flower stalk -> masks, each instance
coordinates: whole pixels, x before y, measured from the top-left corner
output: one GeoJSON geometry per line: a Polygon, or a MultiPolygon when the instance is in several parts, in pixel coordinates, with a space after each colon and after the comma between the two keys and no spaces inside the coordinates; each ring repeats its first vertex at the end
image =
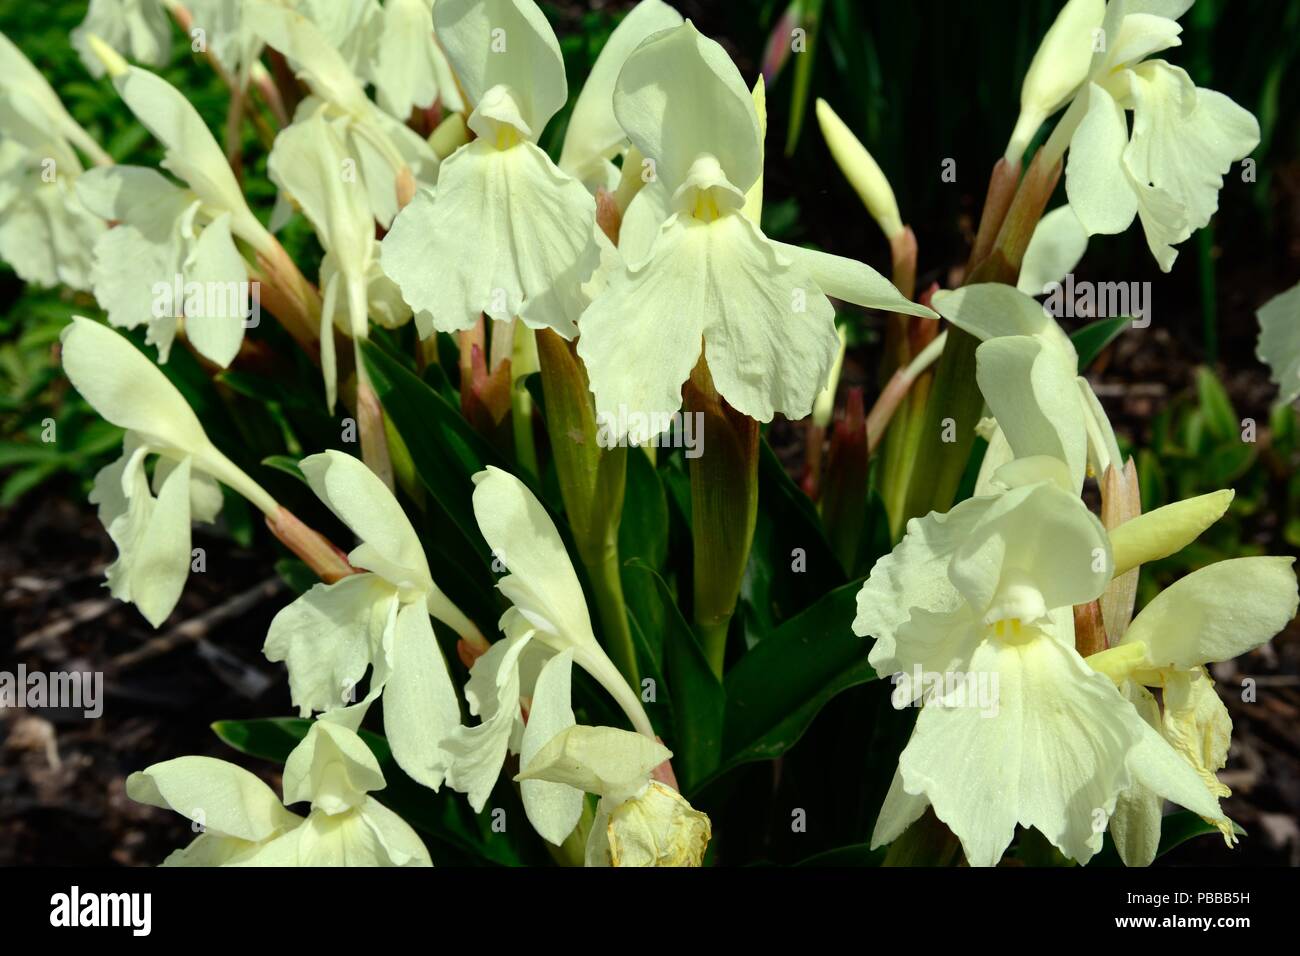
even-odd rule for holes
{"type": "Polygon", "coordinates": [[[729,625],[735,609],[754,534],[758,497],[757,466],[760,434],[758,422],[736,411],[717,393],[706,360],[702,357],[684,388],[686,412],[701,415],[704,453],[690,462],[694,564],[694,621],[711,668],[718,677],[723,675],[729,625]]]}

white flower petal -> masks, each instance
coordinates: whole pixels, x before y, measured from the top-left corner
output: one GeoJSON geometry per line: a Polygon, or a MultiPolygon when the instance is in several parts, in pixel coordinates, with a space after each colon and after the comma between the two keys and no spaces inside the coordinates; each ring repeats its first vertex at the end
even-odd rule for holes
{"type": "Polygon", "coordinates": [[[249,841],[263,841],[301,822],[301,818],[286,810],[270,788],[252,773],[226,761],[202,756],[186,756],[155,764],[144,771],[132,773],[125,782],[128,796],[137,802],[174,811],[217,834],[249,841]]]}
{"type": "Polygon", "coordinates": [[[604,175],[604,161],[614,156],[628,144],[627,136],[614,114],[613,99],[616,81],[628,57],[648,36],[683,23],[681,14],[661,0],[641,0],[610,35],[597,58],[577,99],[567,125],[559,165],[562,170],[587,183],[604,175]]]}
{"type": "Polygon", "coordinates": [[[542,12],[532,0],[437,0],[433,13],[436,35],[472,106],[476,106],[488,91],[499,84],[509,88],[534,136],[539,136],[551,117],[562,108],[568,96],[563,58],[554,33],[542,12]]]}
{"type": "Polygon", "coordinates": [[[391,671],[384,690],[384,728],[396,762],[414,779],[436,791],[442,784],[451,758],[440,744],[460,726],[460,710],[456,694],[424,604],[405,605],[399,612],[392,650],[391,671]]]}
{"type": "Polygon", "coordinates": [[[317,711],[330,711],[351,701],[351,692],[364,678],[382,634],[390,604],[398,600],[395,589],[376,574],[359,574],[347,576],[334,584],[318,584],[277,613],[270,625],[263,650],[268,660],[287,664],[292,701],[303,717],[317,711]]]}
{"type": "Polygon", "coordinates": [[[1088,235],[1071,207],[1067,203],[1044,215],[1035,229],[1024,255],[1016,288],[1032,297],[1048,292],[1051,284],[1058,283],[1077,266],[1087,249],[1088,235]]]}
{"type": "Polygon", "coordinates": [[[1123,639],[1124,644],[1144,642],[1149,661],[1157,667],[1192,668],[1199,665],[1232,659],[1267,642],[1295,617],[1298,603],[1297,581],[1292,557],[1248,557],[1218,561],[1184,576],[1149,602],[1131,623],[1123,639]]]}
{"type": "Polygon", "coordinates": [[[1066,168],[1066,190],[1070,205],[1088,235],[1121,233],[1128,227],[1137,213],[1138,201],[1121,161],[1128,142],[1128,128],[1124,111],[1105,89],[1093,82],[1087,90],[1088,102],[1087,112],[1072,136],[1066,168]]]}
{"type": "MultiPolygon", "coordinates": [[[[573,654],[570,649],[552,657],[543,668],[537,680],[522,740],[519,765],[528,766],[543,746],[559,733],[576,723],[571,704],[571,677],[573,654]]],[[[521,797],[530,823],[543,838],[558,846],[573,830],[582,815],[583,795],[581,791],[565,784],[536,780],[527,780],[521,783],[521,797]]]]}
{"type": "Polygon", "coordinates": [[[937,815],[959,838],[971,866],[995,866],[1012,839],[1016,824],[1035,827],[1066,855],[1084,864],[1100,849],[1105,822],[1112,816],[1118,794],[1132,782],[1126,758],[1141,737],[1141,720],[1107,678],[1090,670],[1072,649],[1043,634],[1018,643],[987,640],[972,657],[971,671],[998,675],[998,712],[991,718],[975,707],[924,706],[912,738],[899,760],[906,790],[927,795],[937,815]]]}
{"type": "Polygon", "coordinates": [[[1269,367],[1272,381],[1279,386],[1278,403],[1291,403],[1300,397],[1300,283],[1274,297],[1256,311],[1260,328],[1256,353],[1258,359],[1269,367]]]}
{"type": "Polygon", "coordinates": [[[656,173],[671,194],[686,181],[689,170],[702,153],[715,157],[731,185],[744,194],[762,174],[762,137],[752,96],[734,63],[718,43],[700,34],[689,21],[674,29],[662,32],[641,45],[625,62],[614,92],[614,110],[619,122],[641,154],[654,161],[656,173]]]}
{"type": "Polygon", "coordinates": [[[398,216],[382,244],[382,268],[401,288],[405,300],[417,314],[429,312],[438,331],[454,332],[472,327],[480,312],[500,321],[519,316],[532,328],[550,328],[571,340],[584,304],[579,289],[599,264],[599,249],[594,238],[595,204],[581,184],[558,170],[538,147],[525,141],[503,151],[482,138],[460,149],[441,166],[437,190],[419,194],[398,216]]]}

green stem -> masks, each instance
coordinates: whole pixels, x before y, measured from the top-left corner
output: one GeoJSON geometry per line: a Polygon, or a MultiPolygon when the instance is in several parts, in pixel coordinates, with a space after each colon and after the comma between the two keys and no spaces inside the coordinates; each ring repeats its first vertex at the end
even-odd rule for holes
{"type": "Polygon", "coordinates": [[[591,583],[603,634],[605,649],[629,685],[635,688],[640,686],[640,677],[634,644],[628,620],[620,573],[620,563],[617,539],[617,523],[613,523],[600,556],[583,556],[591,583]]]}

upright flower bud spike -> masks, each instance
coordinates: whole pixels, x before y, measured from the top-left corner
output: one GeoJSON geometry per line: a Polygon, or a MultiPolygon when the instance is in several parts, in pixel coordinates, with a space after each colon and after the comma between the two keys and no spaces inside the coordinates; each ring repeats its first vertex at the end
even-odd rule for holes
{"type": "Polygon", "coordinates": [[[1040,44],[1025,75],[1021,91],[1021,111],[1005,153],[1008,162],[1018,163],[1038,129],[1046,119],[1063,107],[1086,78],[1093,58],[1095,32],[1102,24],[1106,5],[1105,0],[1067,0],[1040,44]]]}
{"type": "Polygon", "coordinates": [[[892,188],[876,161],[825,100],[819,98],[816,103],[816,115],[824,138],[836,163],[886,237],[892,241],[904,228],[892,188]]]}

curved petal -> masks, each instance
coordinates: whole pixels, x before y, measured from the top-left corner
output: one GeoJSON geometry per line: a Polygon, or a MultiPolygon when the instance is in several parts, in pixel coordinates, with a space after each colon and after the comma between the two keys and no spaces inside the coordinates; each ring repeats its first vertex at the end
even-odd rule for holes
{"type": "Polygon", "coordinates": [[[231,236],[229,214],[223,213],[205,228],[190,250],[184,264],[187,287],[196,286],[201,297],[186,294],[185,327],[187,336],[198,352],[225,369],[237,355],[244,338],[245,320],[249,306],[247,267],[231,236]]]}
{"type": "Polygon", "coordinates": [[[1155,597],[1135,618],[1122,639],[1124,644],[1143,642],[1149,660],[1155,667],[1185,669],[1234,658],[1272,639],[1296,614],[1299,602],[1293,557],[1246,557],[1216,562],[1186,575],[1155,597]]]}
{"type": "Polygon", "coordinates": [[[673,755],[661,744],[642,734],[609,727],[575,725],[552,737],[514,779],[521,781],[541,780],[564,784],[586,792],[621,801],[630,798],[648,782],[651,771],[673,755]]]}
{"type": "Polygon", "coordinates": [[[1066,464],[1075,494],[1082,488],[1087,465],[1087,435],[1082,404],[1075,384],[1076,368],[1073,356],[1061,354],[1045,346],[1040,339],[1030,336],[1003,336],[982,343],[977,350],[977,379],[982,393],[1017,458],[1045,455],[1056,459],[1066,464]]]}
{"type": "Polygon", "coordinates": [[[523,117],[535,139],[567,100],[567,85],[563,57],[554,33],[542,12],[532,0],[438,0],[434,7],[433,16],[437,37],[471,104],[476,107],[487,92],[498,85],[508,87],[521,108],[523,117]]]}
{"type": "MultiPolygon", "coordinates": [[[[571,675],[573,654],[570,649],[552,657],[543,667],[537,679],[522,739],[519,765],[528,766],[541,748],[555,736],[576,723],[571,704],[571,675]]],[[[521,797],[530,823],[543,838],[558,846],[573,830],[582,815],[583,795],[581,791],[565,784],[536,780],[528,780],[521,783],[521,797]]]]}
{"type": "Polygon", "coordinates": [[[957,550],[992,504],[993,498],[972,498],[959,504],[946,514],[935,512],[909,521],[903,539],[891,552],[877,561],[857,597],[857,612],[853,624],[854,633],[877,639],[868,659],[880,673],[901,671],[897,646],[898,630],[918,611],[939,615],[951,614],[962,607],[964,599],[948,578],[948,568],[957,550]]]}
{"type": "Polygon", "coordinates": [[[1137,516],[1110,530],[1109,534],[1115,566],[1114,574],[1118,576],[1142,564],[1158,560],[1178,552],[1191,543],[1226,512],[1235,494],[1230,488],[1176,502],[1137,516]]]}
{"type": "Polygon", "coordinates": [[[336,722],[321,719],[313,722],[307,734],[286,759],[283,784],[286,803],[310,802],[313,809],[329,815],[343,814],[365,802],[367,792],[382,789],[386,786],[378,761],[368,747],[354,731],[336,722]]]}
{"type": "Polygon", "coordinates": [[[140,434],[151,446],[197,456],[210,446],[201,425],[182,395],[163,373],[126,338],[106,326],[75,315],[73,321],[62,333],[62,359],[64,370],[74,386],[99,414],[115,425],[140,434]]]}
{"type": "Polygon", "coordinates": [[[474,476],[473,506],[477,523],[494,555],[511,572],[497,583],[501,591],[537,631],[543,633],[557,649],[568,646],[587,656],[604,655],[593,635],[586,599],[569,556],[551,518],[532,492],[516,477],[493,466],[474,476]]]}
{"type": "Polygon", "coordinates": [[[904,788],[901,771],[896,770],[874,826],[871,839],[871,849],[891,843],[902,835],[904,831],[920,818],[930,806],[929,799],[923,795],[908,794],[904,788]]]}
{"type": "Polygon", "coordinates": [[[643,156],[653,160],[657,174],[671,194],[686,181],[691,166],[703,153],[715,157],[731,185],[743,194],[761,177],[763,157],[762,137],[752,95],[733,62],[718,43],[700,34],[689,21],[646,40],[625,62],[614,91],[614,111],[622,128],[643,156]]]}
{"type": "Polygon", "coordinates": [[[382,847],[387,862],[382,865],[399,866],[433,866],[428,851],[420,837],[405,820],[372,797],[368,797],[358,810],[360,819],[369,827],[374,837],[382,847]]]}
{"type": "Polygon", "coordinates": [[[1012,489],[996,499],[958,548],[948,571],[949,578],[988,623],[1015,618],[1026,624],[1043,621],[1049,611],[1091,602],[1103,592],[1111,577],[1109,543],[1101,523],[1078,498],[1050,482],[1012,489]]]}
{"type": "Polygon", "coordinates": [[[114,81],[119,95],[140,121],[164,145],[165,155],[161,164],[188,184],[201,199],[213,209],[231,212],[233,230],[249,240],[263,232],[247,206],[242,191],[221,148],[196,110],[180,91],[157,75],[136,67],[131,67],[114,81]]]}
{"type": "Polygon", "coordinates": [[[585,182],[603,174],[603,161],[612,157],[629,142],[614,113],[613,98],[616,81],[628,57],[648,36],[683,23],[681,14],[661,0],[641,0],[609,36],[599,54],[576,101],[567,125],[559,165],[562,170],[585,182]]]}
{"type": "Polygon", "coordinates": [[[1071,207],[1067,204],[1059,207],[1043,216],[1036,227],[1025,251],[1016,288],[1023,293],[1034,296],[1049,292],[1052,285],[1058,283],[1077,266],[1087,249],[1088,235],[1071,207]]]}
{"type": "Polygon", "coordinates": [[[934,319],[940,317],[934,311],[901,295],[891,281],[865,264],[855,260],[819,251],[782,243],[772,243],[775,247],[809,275],[826,295],[867,308],[934,319]]]}
{"type": "Polygon", "coordinates": [[[204,756],[186,756],[154,764],[144,771],[132,773],[126,781],[127,796],[138,802],[174,811],[215,833],[248,841],[263,841],[301,822],[301,818],[286,810],[270,788],[252,773],[228,762],[204,756]]]}
{"type": "Polygon", "coordinates": [[[99,471],[89,501],[99,505],[99,517],[118,549],[118,557],[105,573],[112,596],[135,604],[155,629],[167,619],[178,601],[190,569],[190,459],[185,457],[166,479],[156,500],[151,493],[144,466],[145,449],[128,441],[121,459],[99,471]]]}
{"type": "Polygon", "coordinates": [[[1131,224],[1138,210],[1137,197],[1122,164],[1124,151],[1128,141],[1128,128],[1124,111],[1106,90],[1094,83],[1088,87],[1088,110],[1072,136],[1066,168],[1066,190],[1070,206],[1089,235],[1121,233],[1131,224]]]}
{"type": "Polygon", "coordinates": [[[1149,185],[1170,197],[1183,211],[1179,230],[1160,229],[1160,217],[1143,215],[1143,224],[1153,251],[1177,244],[1208,223],[1216,209],[1224,175],[1236,161],[1248,155],[1259,144],[1260,132],[1256,117],[1218,92],[1197,88],[1185,72],[1162,61],[1149,61],[1133,69],[1131,86],[1135,109],[1131,140],[1122,157],[1135,182],[1149,185]]]}
{"type": "Polygon", "coordinates": [[[398,588],[428,593],[433,586],[423,548],[405,513],[386,485],[360,460],[335,449],[301,460],[300,467],[311,488],[339,519],[363,542],[349,554],[349,559],[355,566],[376,572],[398,588]]]}
{"type": "Polygon", "coordinates": [[[476,813],[481,811],[498,779],[518,723],[521,719],[519,656],[528,645],[532,634],[525,632],[496,643],[474,663],[466,696],[472,711],[482,715],[482,721],[473,727],[459,726],[440,744],[450,758],[445,778],[448,785],[465,794],[476,813]]]}
{"type": "Polygon", "coordinates": [[[391,671],[384,689],[384,727],[396,761],[412,778],[436,791],[442,785],[451,758],[441,743],[461,725],[459,703],[424,603],[403,606],[398,614],[392,649],[391,671]]]}
{"type": "Polygon", "coordinates": [[[1269,367],[1272,381],[1279,386],[1278,403],[1293,403],[1300,395],[1300,283],[1272,298],[1256,311],[1260,328],[1256,354],[1258,359],[1269,367]]]}
{"type": "Polygon", "coordinates": [[[372,108],[361,83],[354,74],[347,61],[316,24],[297,11],[270,2],[254,2],[245,10],[247,22],[256,34],[290,61],[298,77],[304,81],[316,96],[328,101],[347,113],[359,118],[368,114],[372,108]]]}
{"type": "Polygon", "coordinates": [[[932,296],[932,303],[940,315],[957,327],[983,341],[1002,336],[1047,336],[1055,322],[1039,303],[1029,296],[1011,286],[1000,283],[979,283],[952,290],[939,290],[932,296]]]}

